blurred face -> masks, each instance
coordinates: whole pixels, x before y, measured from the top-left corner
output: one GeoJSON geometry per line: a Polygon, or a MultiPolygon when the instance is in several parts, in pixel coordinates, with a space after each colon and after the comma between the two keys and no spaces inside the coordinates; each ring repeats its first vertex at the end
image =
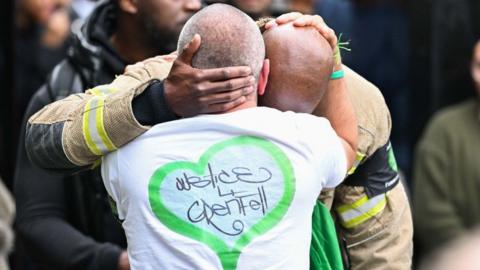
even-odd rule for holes
{"type": "Polygon", "coordinates": [[[201,4],[200,0],[142,0],[138,2],[138,13],[141,27],[143,27],[148,40],[153,48],[158,48],[158,54],[164,54],[169,53],[176,50],[177,43],[180,32],[187,20],[196,12],[201,8],[201,4]]]}
{"type": "Polygon", "coordinates": [[[54,11],[56,6],[56,0],[24,0],[21,7],[26,13],[31,18],[37,23],[41,24],[45,24],[48,20],[54,11]]]}
{"type": "Polygon", "coordinates": [[[480,42],[477,42],[476,47],[475,45],[473,56],[471,68],[472,77],[476,87],[477,93],[479,96],[480,94],[480,42]]]}
{"type": "Polygon", "coordinates": [[[268,14],[268,11],[270,6],[272,2],[272,0],[232,0],[232,4],[238,8],[239,9],[246,13],[254,19],[257,19],[268,14]]]}

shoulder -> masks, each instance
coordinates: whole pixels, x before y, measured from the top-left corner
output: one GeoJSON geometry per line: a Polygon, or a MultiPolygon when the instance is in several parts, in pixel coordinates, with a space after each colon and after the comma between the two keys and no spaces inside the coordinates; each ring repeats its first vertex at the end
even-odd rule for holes
{"type": "Polygon", "coordinates": [[[470,113],[474,113],[475,105],[476,107],[476,102],[473,98],[469,100],[465,101],[455,105],[449,106],[438,111],[433,117],[431,121],[431,126],[434,127],[445,126],[450,126],[456,124],[451,122],[460,119],[464,119],[466,115],[470,113]]]}
{"type": "Polygon", "coordinates": [[[327,118],[305,113],[297,113],[289,111],[290,112],[284,112],[283,115],[293,120],[298,126],[302,126],[302,125],[307,127],[314,128],[319,126],[327,126],[331,127],[330,122],[327,118]]]}
{"type": "Polygon", "coordinates": [[[389,139],[391,130],[391,120],[390,113],[383,96],[378,88],[370,82],[352,70],[345,66],[345,77],[348,93],[356,114],[359,128],[359,138],[358,151],[368,156],[387,143],[389,139]]]}
{"type": "Polygon", "coordinates": [[[41,109],[47,105],[54,101],[49,93],[46,85],[44,85],[38,89],[31,98],[28,105],[25,115],[27,118],[34,114],[41,109]]]}
{"type": "Polygon", "coordinates": [[[426,133],[439,132],[447,132],[462,127],[465,120],[469,118],[470,114],[474,115],[475,111],[475,100],[469,100],[458,104],[444,108],[437,112],[432,118],[427,126],[426,133]]]}
{"type": "Polygon", "coordinates": [[[437,146],[440,144],[444,145],[446,143],[453,142],[461,138],[458,136],[461,135],[463,130],[469,126],[469,119],[473,119],[475,115],[476,101],[472,99],[452,106],[447,107],[437,112],[431,119],[427,125],[420,143],[420,147],[427,148],[430,146],[437,146]]]}

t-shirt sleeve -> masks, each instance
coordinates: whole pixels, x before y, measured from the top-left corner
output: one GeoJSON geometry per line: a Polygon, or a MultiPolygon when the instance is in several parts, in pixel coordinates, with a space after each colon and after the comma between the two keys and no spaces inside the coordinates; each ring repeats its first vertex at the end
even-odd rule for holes
{"type": "Polygon", "coordinates": [[[315,164],[316,171],[320,173],[325,182],[321,184],[323,188],[332,188],[340,184],[344,179],[347,173],[347,159],[345,150],[340,139],[332,127],[329,121],[325,118],[315,116],[307,114],[297,114],[297,127],[300,133],[300,137],[304,142],[313,159],[311,163],[315,164]]]}
{"type": "Polygon", "coordinates": [[[122,221],[125,217],[121,205],[121,201],[119,196],[120,192],[120,183],[119,174],[118,167],[119,169],[118,162],[118,152],[112,152],[102,158],[101,172],[104,185],[110,198],[114,201],[116,214],[118,214],[118,218],[122,221]]]}

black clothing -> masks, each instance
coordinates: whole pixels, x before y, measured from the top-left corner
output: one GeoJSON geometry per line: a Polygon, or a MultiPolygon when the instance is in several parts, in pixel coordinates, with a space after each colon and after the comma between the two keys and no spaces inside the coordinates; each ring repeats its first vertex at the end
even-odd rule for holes
{"type": "MultiPolygon", "coordinates": [[[[20,143],[15,176],[15,193],[17,208],[17,234],[28,254],[34,261],[35,269],[85,269],[100,270],[117,269],[120,252],[126,245],[121,227],[114,219],[109,209],[105,191],[99,191],[103,186],[97,170],[72,177],[64,174],[47,171],[33,165],[27,158],[24,143],[20,143]]],[[[26,113],[28,117],[52,101],[51,100],[44,87],[33,96],[26,113]]],[[[20,140],[24,142],[24,135],[20,140]]]]}
{"type": "Polygon", "coordinates": [[[17,30],[15,41],[14,56],[14,85],[13,98],[15,130],[19,128],[25,111],[29,101],[35,92],[45,81],[52,68],[65,57],[70,41],[68,37],[63,44],[56,48],[50,48],[41,44],[41,37],[43,30],[40,26],[34,25],[24,30],[17,30]]]}
{"type": "MultiPolygon", "coordinates": [[[[25,144],[25,129],[28,118],[49,103],[100,84],[110,83],[116,74],[124,73],[125,64],[108,42],[116,27],[116,7],[113,1],[106,1],[99,5],[81,28],[73,29],[74,36],[72,45],[69,49],[67,58],[55,67],[45,85],[31,99],[23,124],[23,134],[19,148],[15,181],[15,193],[17,200],[17,223],[18,235],[22,244],[34,260],[34,264],[40,269],[61,269],[102,270],[117,269],[120,252],[126,247],[125,236],[120,224],[116,221],[108,203],[108,198],[98,169],[78,173],[73,176],[65,171],[48,171],[36,166],[28,159],[25,144]]],[[[163,83],[155,83],[152,87],[148,87],[133,105],[136,116],[142,124],[146,121],[150,123],[172,120],[176,117],[167,107],[163,94],[163,83]]],[[[59,145],[63,123],[51,124],[51,133],[46,132],[47,125],[41,125],[33,131],[41,135],[38,140],[27,143],[30,153],[37,152],[42,154],[34,154],[34,159],[41,157],[50,162],[69,162],[64,154],[59,145]],[[45,157],[48,151],[51,157],[45,157]]]]}
{"type": "MultiPolygon", "coordinates": [[[[33,165],[26,156],[25,137],[22,135],[19,149],[15,177],[15,194],[17,201],[17,223],[18,237],[32,258],[37,269],[95,269],[102,270],[117,269],[119,256],[126,243],[124,234],[120,224],[116,222],[108,204],[107,195],[100,177],[99,170],[89,171],[71,176],[64,173],[47,171],[33,165]]],[[[115,8],[112,3],[104,2],[98,6],[81,29],[74,29],[74,40],[66,59],[55,68],[59,70],[69,68],[75,72],[66,82],[65,76],[60,76],[54,71],[47,83],[31,99],[22,127],[24,132],[27,119],[41,108],[64,95],[80,92],[94,85],[108,83],[114,79],[114,75],[123,73],[125,64],[108,44],[108,38],[115,28],[115,8]],[[67,81],[70,87],[64,87],[67,81]]]]}
{"type": "Polygon", "coordinates": [[[164,93],[163,82],[155,82],[145,89],[143,93],[138,96],[133,100],[132,105],[133,112],[136,119],[140,124],[152,126],[163,122],[170,121],[177,119],[177,117],[169,107],[164,97],[164,93]]]}

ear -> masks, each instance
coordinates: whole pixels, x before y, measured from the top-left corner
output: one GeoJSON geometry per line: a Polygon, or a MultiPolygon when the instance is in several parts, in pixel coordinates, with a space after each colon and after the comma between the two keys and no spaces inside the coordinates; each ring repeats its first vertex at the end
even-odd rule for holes
{"type": "Polygon", "coordinates": [[[136,14],[138,11],[138,6],[137,8],[138,2],[137,0],[118,0],[120,9],[125,12],[131,14],[136,14]]]}
{"type": "Polygon", "coordinates": [[[258,95],[263,95],[265,91],[268,80],[268,76],[270,71],[270,64],[269,59],[265,59],[263,63],[263,67],[262,67],[258,81],[257,91],[258,95]]]}

